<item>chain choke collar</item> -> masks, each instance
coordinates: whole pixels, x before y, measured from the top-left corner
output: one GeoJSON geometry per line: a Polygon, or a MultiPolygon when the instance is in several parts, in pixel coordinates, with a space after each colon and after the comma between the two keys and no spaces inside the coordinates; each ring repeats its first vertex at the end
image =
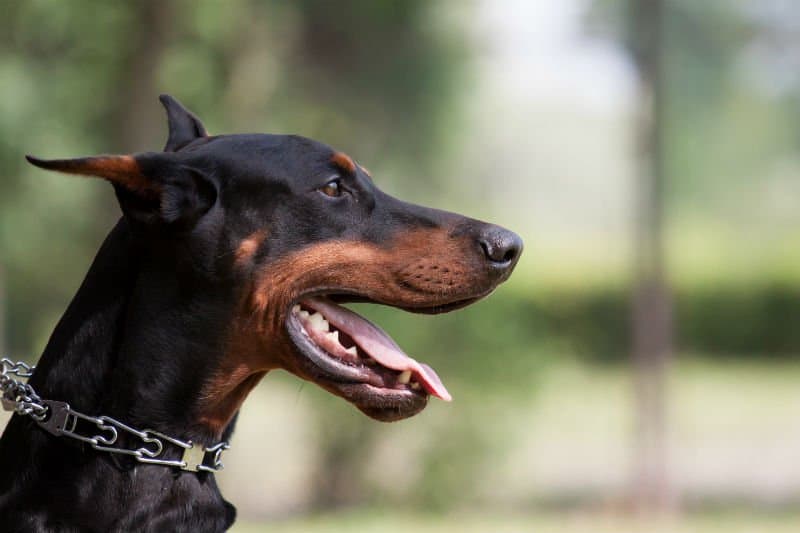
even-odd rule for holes
{"type": "Polygon", "coordinates": [[[36,368],[23,362],[15,362],[3,357],[0,361],[0,401],[4,410],[31,417],[41,428],[55,436],[71,438],[91,445],[95,450],[129,456],[141,463],[173,467],[192,472],[216,472],[224,468],[221,458],[222,453],[230,447],[225,441],[209,446],[175,438],[151,429],[138,430],[108,416],[90,416],[74,410],[65,402],[42,399],[29,384],[13,379],[12,375],[22,378],[30,378],[36,368]],[[182,453],[181,459],[168,459],[164,457],[170,445],[182,453]],[[142,443],[139,447],[126,447],[120,441],[121,435],[128,435],[130,441],[142,443]]]}

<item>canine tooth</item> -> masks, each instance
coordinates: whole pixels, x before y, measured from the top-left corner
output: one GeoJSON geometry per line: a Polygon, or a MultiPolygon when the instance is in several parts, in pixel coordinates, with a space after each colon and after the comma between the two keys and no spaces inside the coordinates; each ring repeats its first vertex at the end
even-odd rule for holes
{"type": "Polygon", "coordinates": [[[292,307],[292,312],[296,314],[300,312],[301,309],[299,304],[297,304],[292,307]]]}
{"type": "Polygon", "coordinates": [[[356,346],[351,346],[351,347],[346,349],[345,352],[351,355],[356,356],[357,356],[357,350],[356,346]]]}
{"type": "Polygon", "coordinates": [[[415,390],[419,390],[421,387],[420,383],[416,382],[414,382],[410,384],[411,389],[415,390]]]}
{"type": "Polygon", "coordinates": [[[312,328],[321,331],[329,331],[329,325],[324,316],[317,312],[309,316],[308,320],[312,328]]]}
{"type": "Polygon", "coordinates": [[[398,379],[398,383],[403,384],[407,384],[410,382],[411,376],[411,371],[409,370],[405,370],[399,375],[398,379]]]}
{"type": "Polygon", "coordinates": [[[304,310],[300,310],[298,313],[298,315],[300,318],[305,320],[309,318],[310,314],[309,312],[304,310]]]}

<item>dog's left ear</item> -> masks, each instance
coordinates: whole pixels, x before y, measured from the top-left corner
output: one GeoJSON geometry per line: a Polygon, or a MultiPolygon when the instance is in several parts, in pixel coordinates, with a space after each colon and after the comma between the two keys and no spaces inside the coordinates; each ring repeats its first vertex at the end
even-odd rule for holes
{"type": "Polygon", "coordinates": [[[199,119],[172,96],[163,93],[159,98],[167,113],[169,132],[169,136],[164,149],[165,152],[174,152],[197,138],[204,137],[208,135],[205,128],[199,119]]]}
{"type": "Polygon", "coordinates": [[[132,220],[150,225],[162,223],[184,227],[193,224],[216,203],[217,191],[215,183],[205,173],[186,164],[178,154],[149,152],[138,154],[88,157],[71,159],[43,160],[27,155],[26,159],[35,166],[45,169],[74,174],[101,177],[113,184],[124,215],[132,220]]]}

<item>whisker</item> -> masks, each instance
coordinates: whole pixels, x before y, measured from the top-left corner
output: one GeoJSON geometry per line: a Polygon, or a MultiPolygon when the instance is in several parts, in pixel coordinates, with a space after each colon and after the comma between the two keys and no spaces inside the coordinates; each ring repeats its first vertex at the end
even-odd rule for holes
{"type": "Polygon", "coordinates": [[[301,381],[298,389],[297,392],[295,400],[295,405],[297,405],[299,403],[300,395],[305,385],[305,381],[301,381]]]}

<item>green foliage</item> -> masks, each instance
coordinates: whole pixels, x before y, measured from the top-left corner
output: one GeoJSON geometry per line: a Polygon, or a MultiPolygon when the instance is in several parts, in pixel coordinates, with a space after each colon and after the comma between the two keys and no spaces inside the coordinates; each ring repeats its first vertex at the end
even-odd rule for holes
{"type": "Polygon", "coordinates": [[[794,358],[800,350],[800,287],[776,283],[770,283],[754,286],[713,286],[699,289],[686,293],[679,293],[677,301],[678,336],[680,345],[687,350],[740,357],[752,356],[778,358],[794,358]]]}
{"type": "MultiPolygon", "coordinates": [[[[749,285],[723,283],[676,289],[674,299],[676,343],[679,350],[706,354],[710,357],[748,357],[755,355],[782,358],[794,357],[800,350],[800,287],[778,282],[762,282],[749,285]]],[[[596,286],[582,290],[542,292],[528,297],[508,297],[501,306],[492,302],[476,307],[475,312],[483,315],[478,321],[490,323],[502,320],[518,323],[507,327],[517,329],[514,337],[499,335],[493,339],[495,353],[514,349],[512,345],[539,346],[544,342],[569,347],[568,351],[588,360],[607,361],[626,360],[630,337],[628,318],[630,314],[630,292],[622,288],[610,286],[596,286]]],[[[466,345],[479,341],[481,335],[466,327],[461,339],[466,345]]],[[[473,353],[472,357],[479,359],[479,354],[473,353]]]]}

